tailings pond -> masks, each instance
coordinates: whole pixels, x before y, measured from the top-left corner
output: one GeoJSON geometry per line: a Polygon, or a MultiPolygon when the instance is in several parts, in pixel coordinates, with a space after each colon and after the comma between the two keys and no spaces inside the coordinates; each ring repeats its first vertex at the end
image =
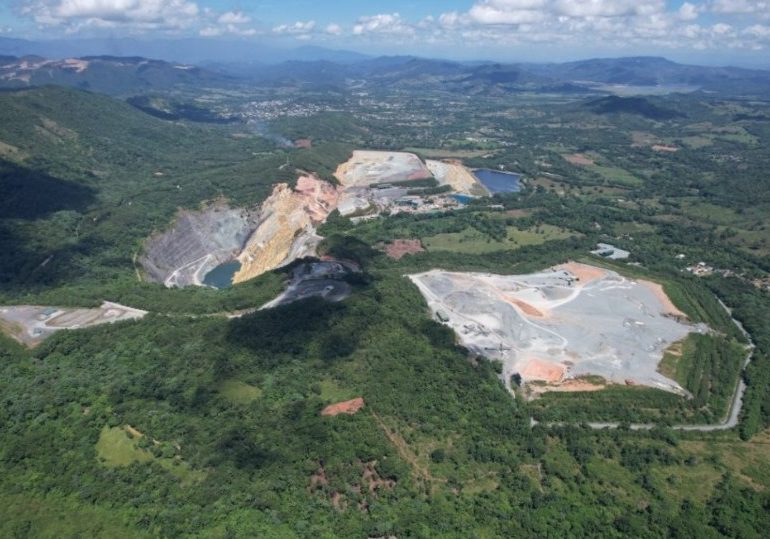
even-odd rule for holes
{"type": "Polygon", "coordinates": [[[459,203],[465,205],[469,203],[475,199],[477,197],[469,196],[471,195],[459,194],[453,194],[449,196],[454,199],[459,203]]]}
{"type": "Polygon", "coordinates": [[[241,266],[240,262],[236,260],[219,265],[206,274],[203,280],[204,285],[219,289],[227,288],[232,286],[234,274],[240,270],[241,266]]]}
{"type": "Polygon", "coordinates": [[[474,176],[492,193],[507,193],[520,191],[520,181],[521,175],[514,173],[504,172],[488,169],[478,169],[473,171],[474,176]]]}

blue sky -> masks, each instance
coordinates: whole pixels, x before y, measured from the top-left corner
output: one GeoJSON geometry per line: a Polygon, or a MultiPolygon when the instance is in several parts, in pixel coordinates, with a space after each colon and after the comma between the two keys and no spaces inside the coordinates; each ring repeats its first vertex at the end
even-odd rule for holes
{"type": "Polygon", "coordinates": [[[378,53],[406,53],[459,58],[486,58],[520,60],[559,60],[596,55],[662,54],[673,58],[717,61],[737,59],[742,63],[770,64],[770,0],[393,0],[387,1],[347,0],[0,0],[0,36],[27,38],[125,36],[143,38],[195,36],[206,39],[243,39],[295,46],[308,44],[378,53]]]}

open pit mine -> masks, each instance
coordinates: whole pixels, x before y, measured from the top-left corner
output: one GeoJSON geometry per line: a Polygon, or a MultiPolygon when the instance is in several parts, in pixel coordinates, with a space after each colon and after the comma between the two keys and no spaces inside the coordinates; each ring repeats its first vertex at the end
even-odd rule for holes
{"type": "Polygon", "coordinates": [[[436,270],[410,276],[425,298],[436,319],[452,328],[464,346],[474,353],[503,362],[503,380],[510,388],[512,379],[519,378],[531,397],[543,391],[560,391],[600,389],[603,385],[584,382],[581,378],[589,375],[598,376],[610,383],[644,385],[683,395],[688,394],[680,385],[656,371],[666,349],[692,332],[707,333],[707,326],[693,324],[671,303],[660,285],[648,281],[628,279],[612,271],[582,264],[571,263],[527,275],[500,275],[451,272],[436,270]]]}
{"type": "Polygon", "coordinates": [[[144,254],[138,259],[144,269],[147,280],[162,283],[168,287],[183,287],[193,285],[201,285],[206,274],[217,266],[231,259],[239,253],[258,221],[258,213],[251,210],[231,208],[223,203],[218,203],[199,211],[180,211],[169,230],[151,237],[146,244],[144,254]]]}
{"type": "Polygon", "coordinates": [[[181,210],[170,229],[150,237],[139,260],[148,281],[163,283],[166,287],[183,287],[193,285],[202,285],[207,274],[219,266],[236,260],[241,264],[231,279],[235,283],[246,281],[301,257],[313,254],[320,239],[314,231],[336,207],[339,194],[338,188],[313,176],[301,176],[293,189],[286,183],[276,184],[272,193],[257,209],[233,208],[223,203],[217,203],[198,211],[181,210]]]}

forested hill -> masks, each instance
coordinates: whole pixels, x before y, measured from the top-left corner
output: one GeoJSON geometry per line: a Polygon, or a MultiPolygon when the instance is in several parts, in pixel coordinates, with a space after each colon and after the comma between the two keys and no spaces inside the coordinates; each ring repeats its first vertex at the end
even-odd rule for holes
{"type": "Polygon", "coordinates": [[[205,85],[226,86],[233,83],[232,77],[212,72],[195,66],[138,57],[91,56],[58,60],[53,60],[36,56],[2,57],[0,64],[0,88],[20,88],[51,84],[74,87],[112,95],[131,95],[152,91],[163,91],[181,87],[198,87],[205,85]]]}
{"type": "MultiPolygon", "coordinates": [[[[90,285],[74,293],[59,292],[59,299],[95,302],[109,290],[130,290],[137,285],[132,257],[141,249],[142,241],[154,231],[166,227],[179,208],[197,209],[202,203],[222,198],[244,208],[264,200],[276,182],[295,182],[296,170],[285,166],[287,160],[299,168],[329,176],[338,162],[347,158],[348,146],[322,143],[309,150],[278,149],[273,142],[251,132],[239,124],[221,126],[159,120],[122,101],[101,95],[57,86],[0,92],[0,241],[5,254],[0,259],[0,297],[12,297],[35,290],[47,290],[55,286],[74,287],[78,281],[90,285]]],[[[180,295],[193,296],[197,293],[180,291],[180,295]]]]}

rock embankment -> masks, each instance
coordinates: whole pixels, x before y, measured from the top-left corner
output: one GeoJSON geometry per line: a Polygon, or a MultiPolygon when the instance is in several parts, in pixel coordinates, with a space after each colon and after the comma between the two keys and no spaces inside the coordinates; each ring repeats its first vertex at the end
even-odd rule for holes
{"type": "Polygon", "coordinates": [[[238,258],[242,268],[235,274],[233,282],[238,283],[248,280],[268,271],[286,264],[298,258],[314,254],[317,245],[321,238],[316,234],[316,226],[324,221],[337,206],[340,190],[329,183],[312,176],[299,177],[296,188],[292,189],[286,184],[276,184],[270,197],[262,204],[258,226],[251,235],[238,258]]]}
{"type": "Polygon", "coordinates": [[[489,192],[484,186],[468,169],[464,167],[460,161],[454,160],[441,161],[431,160],[426,160],[426,166],[440,184],[451,186],[454,192],[473,196],[488,196],[489,192]]]}

